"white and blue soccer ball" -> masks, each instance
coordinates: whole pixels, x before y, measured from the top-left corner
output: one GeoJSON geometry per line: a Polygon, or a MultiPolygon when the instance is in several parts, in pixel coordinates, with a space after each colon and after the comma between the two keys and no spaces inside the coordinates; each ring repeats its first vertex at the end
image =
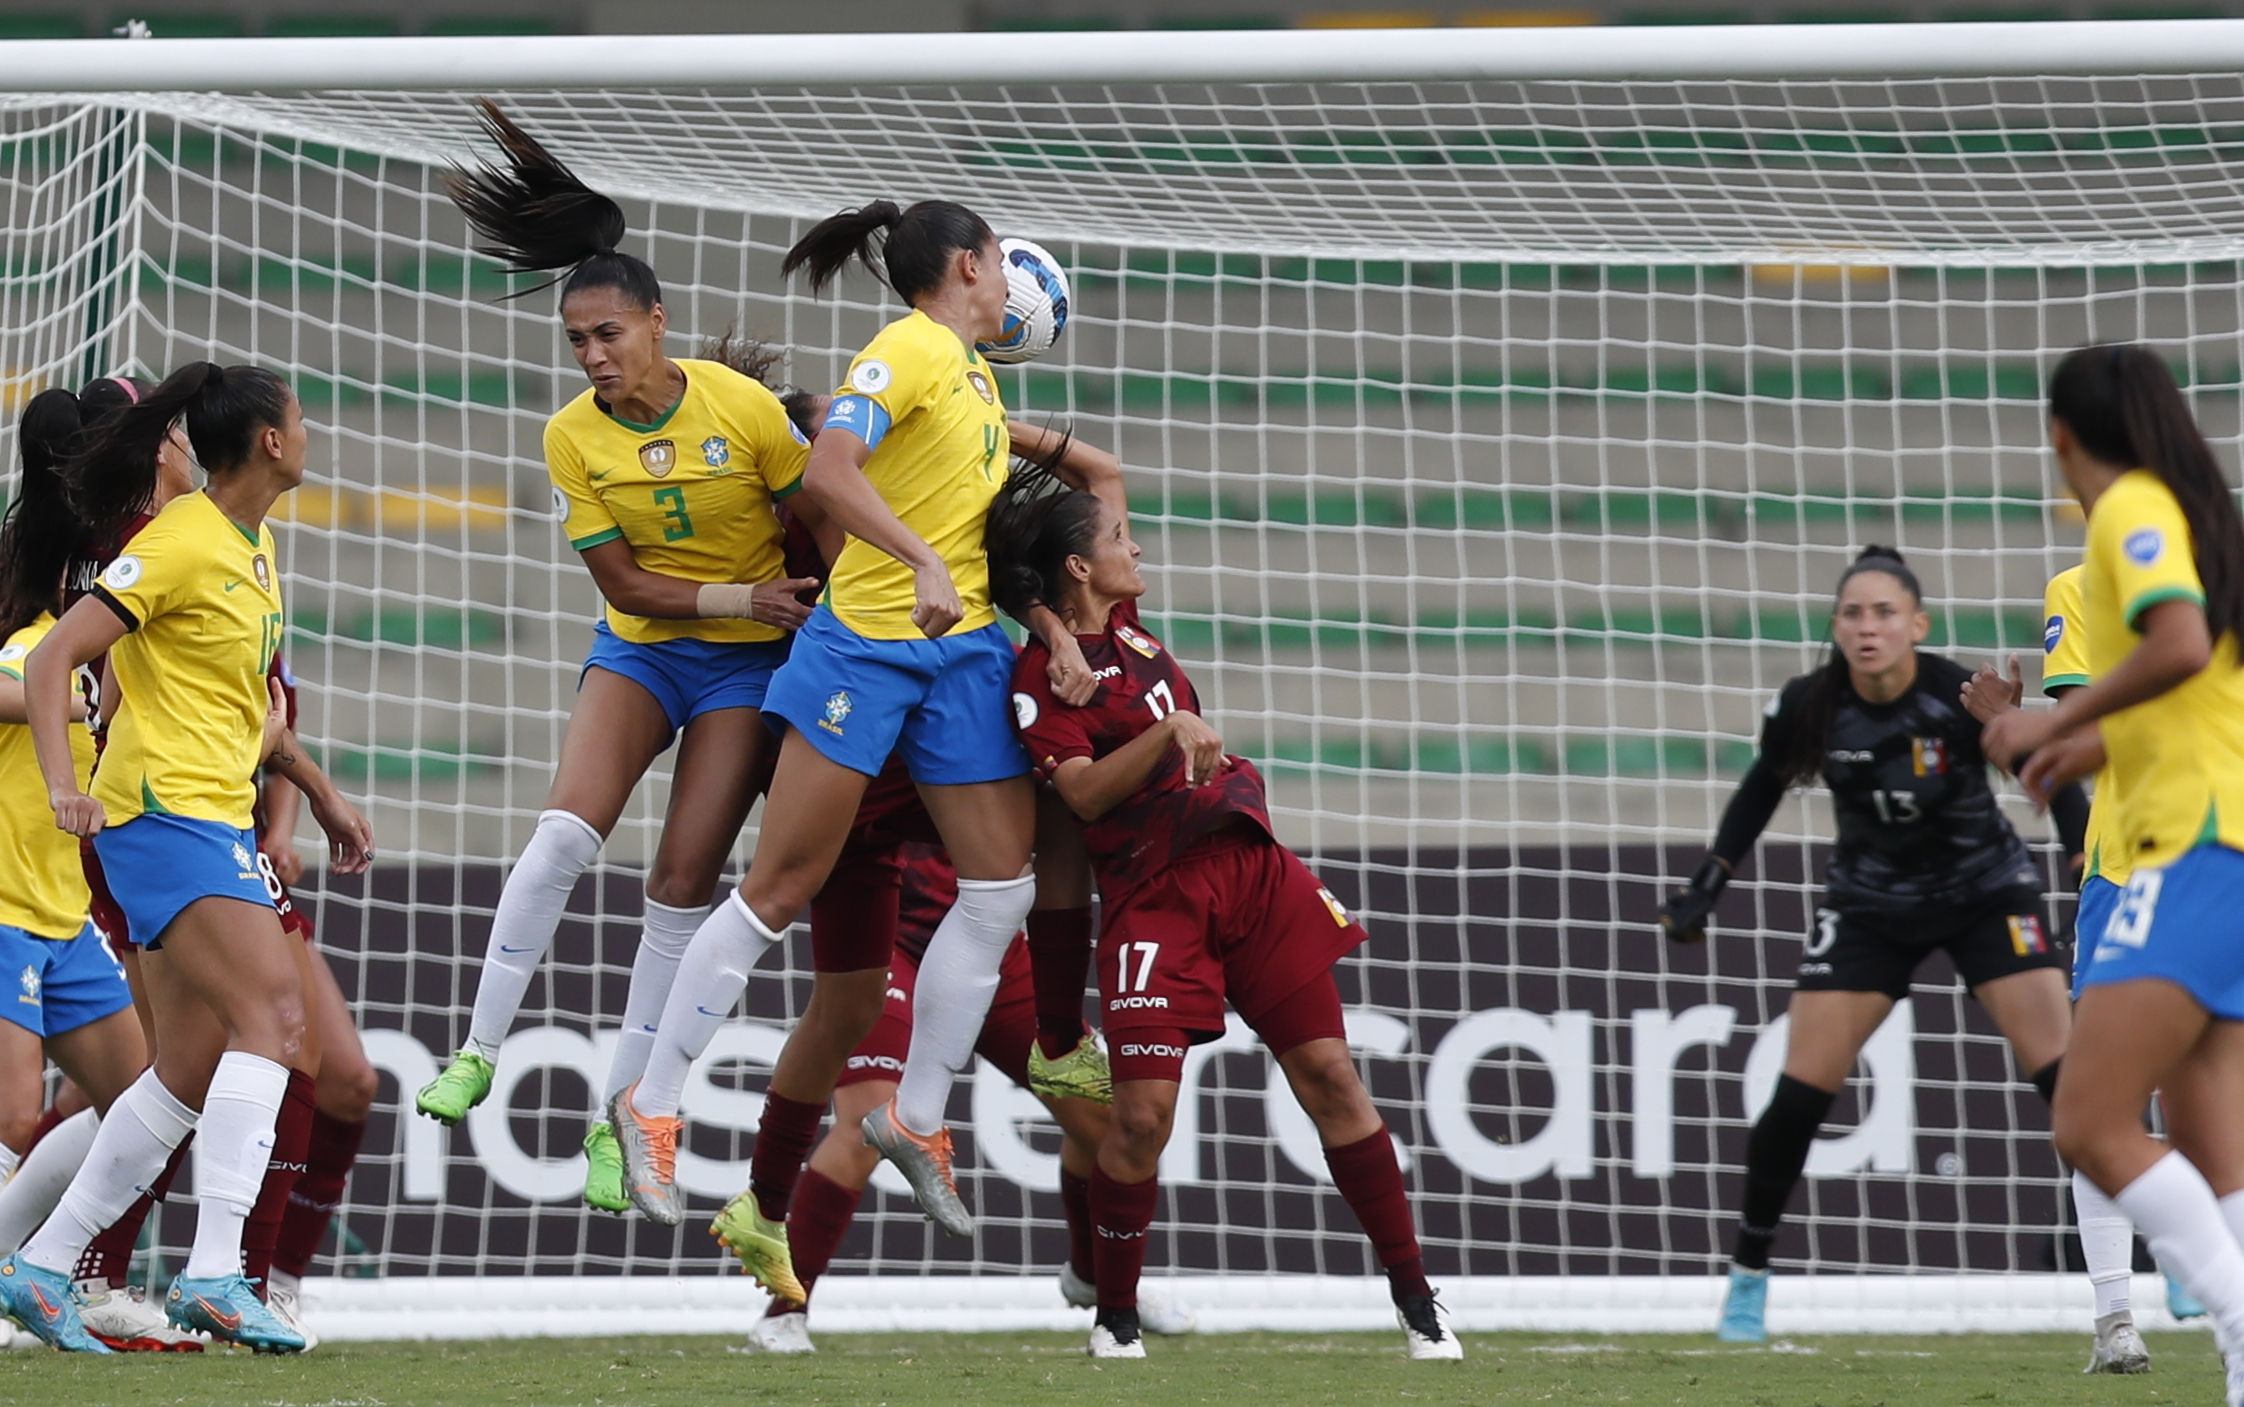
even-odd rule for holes
{"type": "Polygon", "coordinates": [[[1001,333],[995,340],[979,343],[977,348],[991,363],[1022,364],[1043,355],[1057,342],[1069,318],[1070,289],[1061,265],[1050,253],[1032,241],[1008,237],[1000,242],[1009,289],[1001,333]]]}

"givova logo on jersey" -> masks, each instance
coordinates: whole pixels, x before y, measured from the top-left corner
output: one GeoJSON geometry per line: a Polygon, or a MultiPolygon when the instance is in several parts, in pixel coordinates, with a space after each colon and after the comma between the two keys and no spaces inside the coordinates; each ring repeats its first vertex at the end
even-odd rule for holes
{"type": "Polygon", "coordinates": [[[1949,760],[1945,740],[1936,738],[1912,738],[1913,773],[1918,777],[1939,776],[1947,773],[1949,760]]]}

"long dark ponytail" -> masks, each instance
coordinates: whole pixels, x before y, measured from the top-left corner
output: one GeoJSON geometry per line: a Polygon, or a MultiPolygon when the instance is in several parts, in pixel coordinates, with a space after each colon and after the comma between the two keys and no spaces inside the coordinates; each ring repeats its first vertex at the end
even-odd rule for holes
{"type": "MultiPolygon", "coordinates": [[[[1825,662],[1811,675],[1792,736],[1789,755],[1778,761],[1787,784],[1812,784],[1820,775],[1828,743],[1828,734],[1840,698],[1850,683],[1850,667],[1834,642],[1828,647],[1825,662]]],[[[1834,590],[1834,604],[1854,577],[1871,572],[1887,574],[1901,583],[1914,603],[1922,607],[1923,593],[1918,579],[1895,548],[1873,544],[1863,549],[1842,575],[1834,590]]]]}
{"type": "MultiPolygon", "coordinates": [[[[77,450],[86,431],[135,401],[145,390],[139,381],[122,377],[97,379],[78,394],[58,387],[41,392],[27,404],[17,426],[21,468],[17,490],[0,525],[0,640],[29,625],[39,614],[59,608],[64,574],[72,555],[90,537],[72,504],[64,471],[65,462],[77,450]]],[[[149,488],[152,494],[154,461],[151,456],[149,488]]]]}
{"type": "Polygon", "coordinates": [[[212,476],[228,472],[248,461],[259,431],[284,424],[293,394],[285,381],[269,371],[246,365],[226,367],[197,361],[178,369],[134,404],[123,409],[90,434],[65,467],[64,476],[74,508],[92,541],[108,541],[153,500],[158,453],[174,425],[183,422],[196,459],[212,476]]]}
{"type": "Polygon", "coordinates": [[[825,289],[853,257],[883,280],[909,304],[940,287],[952,255],[960,250],[980,250],[995,237],[984,218],[956,202],[929,199],[901,209],[895,202],[883,199],[828,217],[807,231],[788,252],[782,264],[783,276],[807,267],[813,291],[825,289]]]}
{"type": "Polygon", "coordinates": [[[1016,457],[1008,480],[989,507],[984,535],[994,603],[1001,609],[1021,620],[1038,604],[1059,613],[1071,581],[1064,566],[1069,558],[1090,552],[1098,531],[1101,502],[1095,495],[1066,485],[1051,469],[1064,458],[1071,438],[1063,433],[1041,458],[1016,457]]]}
{"type": "Polygon", "coordinates": [[[627,232],[626,214],[615,200],[591,189],[568,167],[487,99],[479,100],[481,126],[505,153],[505,165],[478,163],[474,168],[454,168],[446,174],[446,192],[485,242],[478,250],[504,262],[511,273],[555,272],[555,277],[507,295],[515,298],[561,283],[563,299],[584,288],[614,288],[643,310],[651,310],[663,301],[658,278],[645,262],[618,249],[627,232]]]}
{"type": "Polygon", "coordinates": [[[2116,344],[2078,349],[2061,360],[2049,381],[2049,414],[2069,428],[2086,452],[2104,463],[2124,469],[2144,468],[2156,475],[2176,498],[2191,532],[2193,551],[2205,592],[2205,615],[2213,639],[2232,634],[2244,641],[2244,526],[2226,474],[2195,421],[2165,362],[2148,348],[2135,344],[2116,344]]]}

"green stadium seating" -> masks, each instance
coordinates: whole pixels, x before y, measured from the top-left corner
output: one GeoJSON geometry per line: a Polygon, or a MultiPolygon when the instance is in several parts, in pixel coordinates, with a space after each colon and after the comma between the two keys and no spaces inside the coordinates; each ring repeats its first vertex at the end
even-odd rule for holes
{"type": "Polygon", "coordinates": [[[523,36],[547,35],[560,32],[559,26],[554,19],[545,16],[527,15],[459,15],[455,16],[431,16],[423,22],[421,33],[434,37],[523,36]]]}
{"type": "Polygon", "coordinates": [[[65,13],[0,13],[0,40],[73,39],[86,37],[86,27],[82,16],[65,13]]]}
{"type": "Polygon", "coordinates": [[[269,37],[303,37],[307,38],[392,36],[402,32],[396,17],[362,14],[310,14],[277,15],[266,22],[262,33],[269,37]]]}

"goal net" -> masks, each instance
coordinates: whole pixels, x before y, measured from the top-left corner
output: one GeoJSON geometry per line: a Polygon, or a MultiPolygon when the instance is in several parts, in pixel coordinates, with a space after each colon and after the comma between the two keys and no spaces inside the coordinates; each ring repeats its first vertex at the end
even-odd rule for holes
{"type": "MultiPolygon", "coordinates": [[[[1692,869],[1779,684],[1818,661],[1833,581],[1865,543],[1898,544],[1927,583],[1936,647],[1970,661],[2039,656],[2041,585],[2077,557],[2079,517],[2051,491],[2038,386],[2054,355],[2091,340],[2148,339],[2170,359],[2223,453],[2237,450],[2244,80],[2176,59],[2158,72],[2104,72],[2095,28],[2041,73],[1818,79],[1861,30],[1785,35],[1800,72],[1600,77],[1600,36],[1580,38],[1584,77],[1506,78],[1497,35],[1421,35],[1429,77],[1348,77],[1352,36],[1327,36],[1302,74],[1148,70],[1067,84],[988,81],[993,63],[1033,74],[1044,39],[920,36],[921,74],[854,83],[825,68],[685,91],[608,71],[601,48],[525,47],[583,59],[581,81],[509,82],[507,49],[453,89],[231,93],[227,73],[291,73],[273,49],[114,43],[96,54],[180,53],[183,90],[0,94],[0,367],[11,412],[36,388],[214,356],[284,371],[314,425],[314,472],[279,520],[306,736],[375,821],[382,860],[369,880],[306,883],[384,1085],[315,1300],[401,1333],[739,1324],[751,1308],[701,1224],[744,1181],[764,1073],[809,987],[803,945],[772,955],[690,1085],[684,1229],[585,1213],[578,1150],[620,1010],[669,773],[658,765],[585,882],[504,1053],[494,1097],[453,1133],[409,1115],[411,1097],[461,1038],[498,884],[540,811],[594,618],[595,590],[552,521],[542,421],[582,387],[547,293],[516,300],[441,192],[443,165],[476,154],[469,98],[487,93],[630,210],[631,242],[663,278],[676,355],[733,326],[785,349],[790,380],[823,389],[897,305],[866,276],[820,299],[778,277],[779,257],[812,219],[875,196],[956,198],[1056,251],[1076,281],[1071,329],[1042,363],[1003,375],[1008,406],[1113,447],[1126,465],[1155,628],[1187,662],[1228,745],[1265,766],[1280,831],[1365,919],[1373,940],[1339,970],[1362,1069],[1404,1153],[1431,1272],[1468,1323],[1703,1326],[1735,1212],[1746,1128],[1773,1086],[1828,822],[1815,795],[1787,805],[1700,949],[1670,949],[1651,925],[1660,894],[1692,869]],[[1454,77],[1461,50],[1497,77],[1454,77]]],[[[1818,1274],[1791,1302],[1829,1327],[2086,1321],[2087,1290],[2034,1275],[2075,1264],[2044,1109],[1941,959],[1867,1049],[1778,1243],[1780,1271],[1818,1274]]],[[[1383,1287],[1300,1111],[1242,1029],[1194,1054],[1164,1177],[1150,1273],[1223,1277],[1209,1323],[1371,1323],[1383,1287]]],[[[972,1241],[940,1240],[884,1173],[820,1295],[864,1323],[1065,1322],[1049,1279],[1065,1252],[1052,1126],[987,1068],[956,1094],[972,1241]]],[[[1914,30],[1918,53],[1994,53],[2013,26],[1968,45],[1914,30]]],[[[157,1249],[176,1259],[191,1219],[173,1208],[157,1249]]]]}

